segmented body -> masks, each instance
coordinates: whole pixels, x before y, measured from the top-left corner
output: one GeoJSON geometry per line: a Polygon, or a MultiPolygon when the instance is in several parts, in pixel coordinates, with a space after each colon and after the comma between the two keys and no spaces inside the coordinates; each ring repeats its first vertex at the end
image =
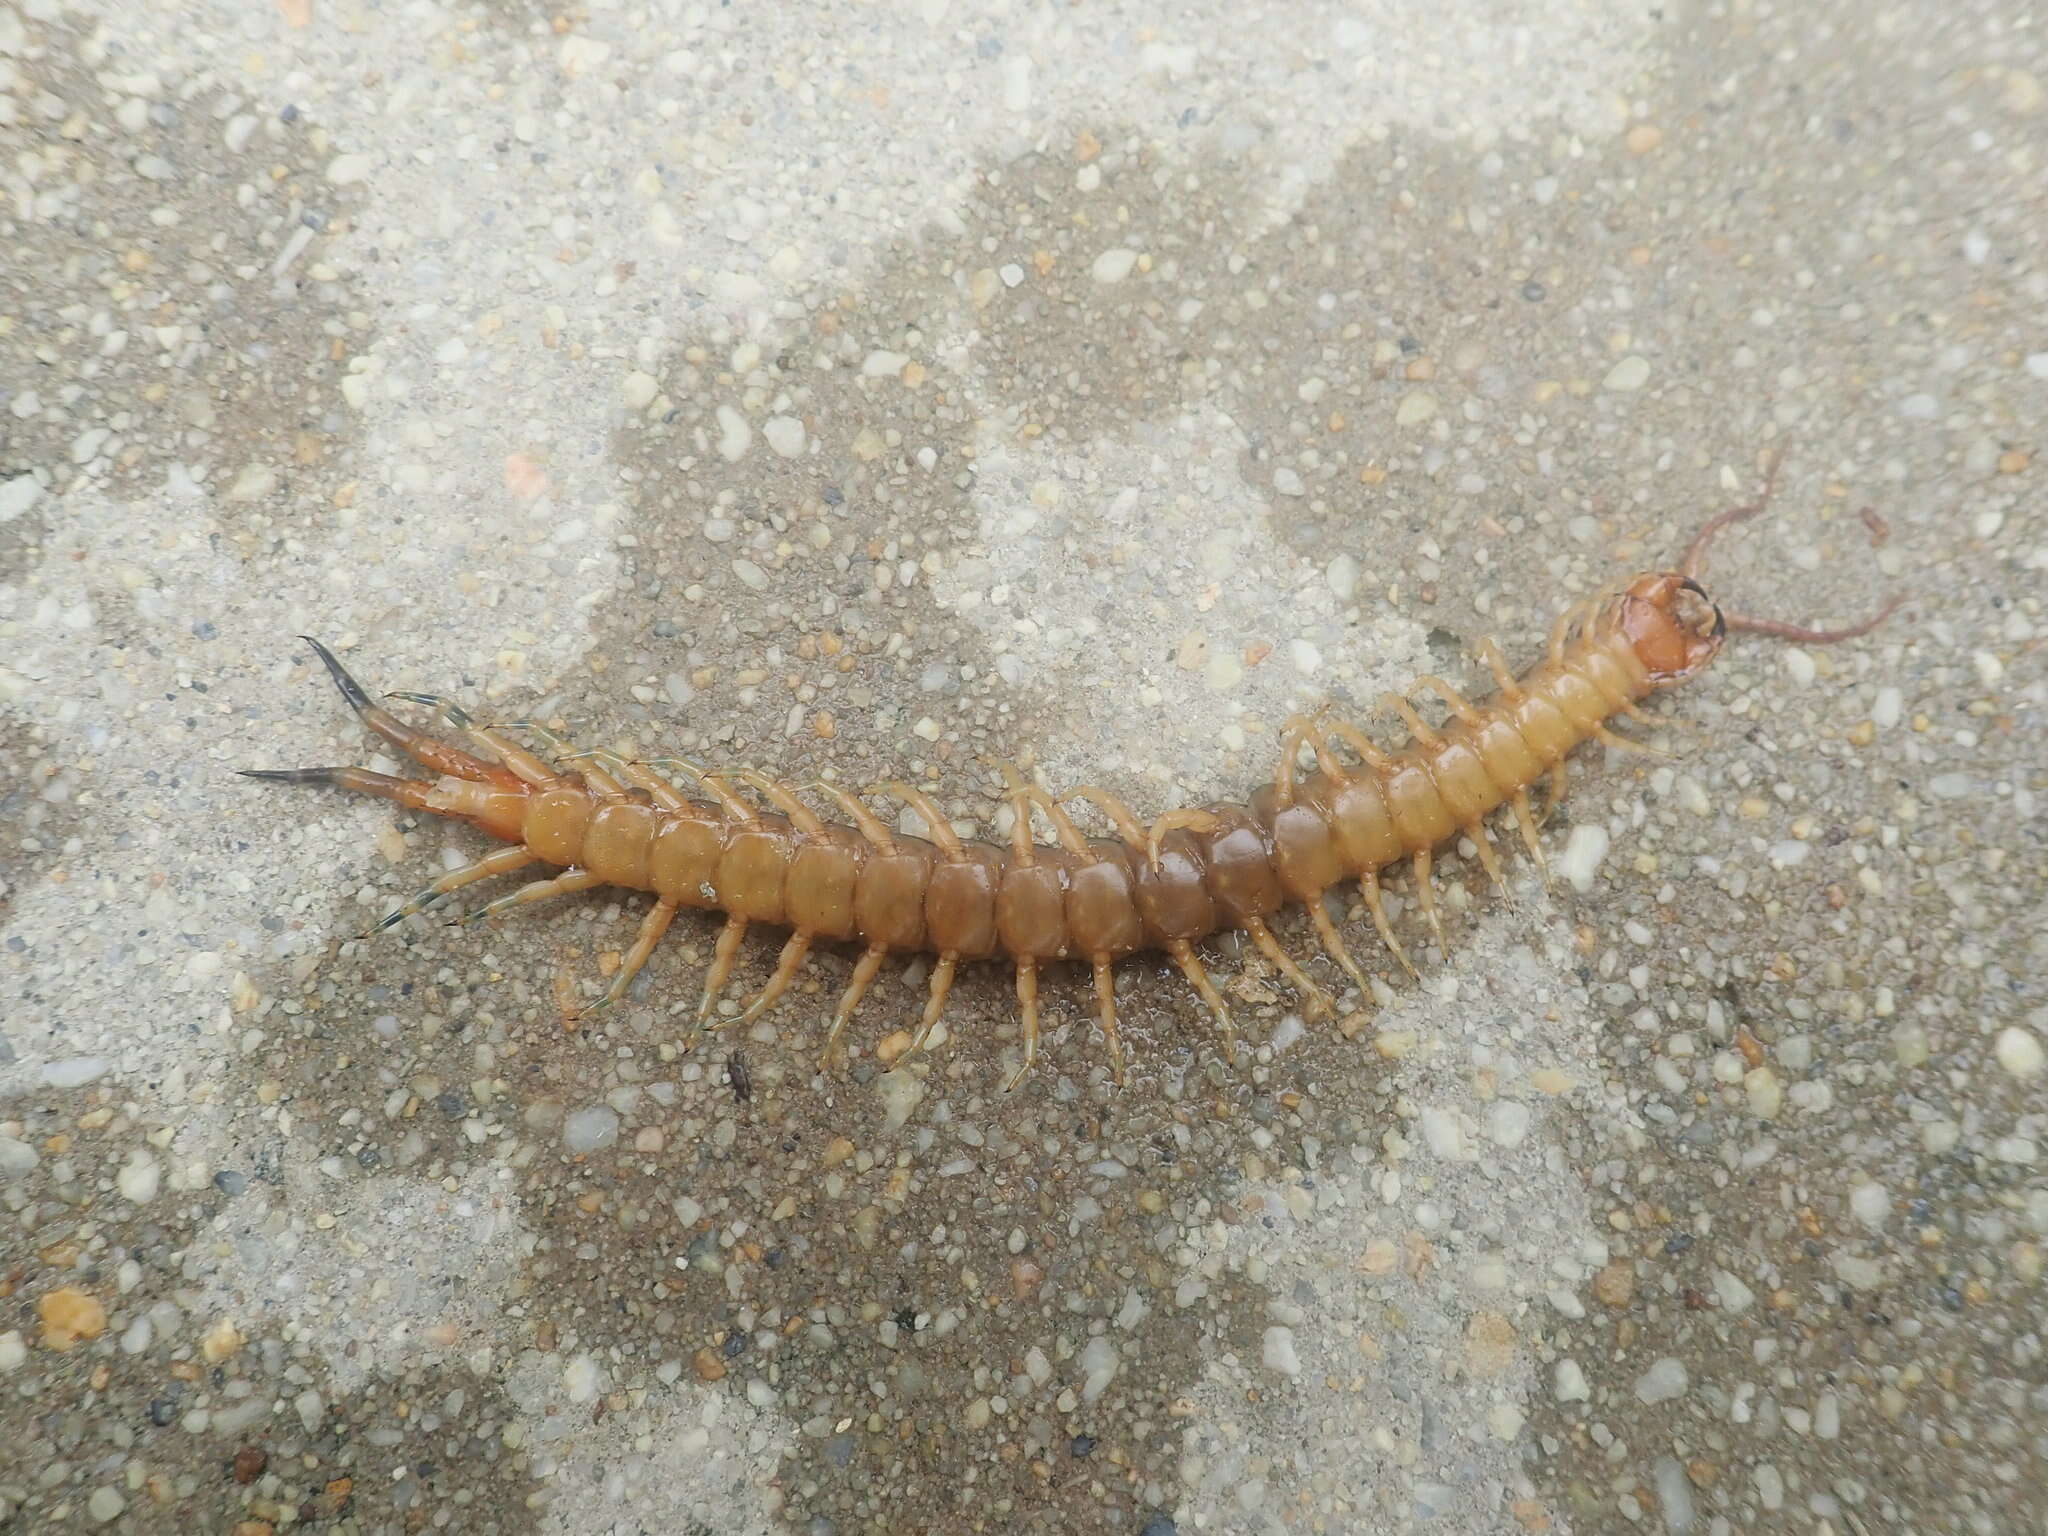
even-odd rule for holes
{"type": "Polygon", "coordinates": [[[337,784],[471,823],[513,845],[437,881],[384,921],[385,927],[469,884],[538,863],[559,871],[471,914],[479,919],[544,897],[610,885],[656,898],[600,1007],[621,997],[682,909],[726,915],[697,1015],[709,1024],[743,938],[755,926],[789,930],[779,965],[762,992],[727,1022],[749,1022],[777,1003],[816,941],[860,944],[863,951],[827,1032],[828,1058],[886,956],[932,955],[930,991],[911,1049],[930,1039],[960,964],[1001,959],[1014,967],[1023,1025],[1023,1059],[1009,1083],[1029,1069],[1039,1043],[1039,969],[1066,960],[1091,965],[1100,1023],[1120,1081],[1113,964],[1141,950],[1167,953],[1195,986],[1231,1048],[1235,1027],[1194,946],[1225,928],[1244,931],[1302,995],[1311,1016],[1330,1011],[1331,997],[1283,948],[1268,921],[1289,904],[1304,907],[1329,955],[1363,991],[1366,983],[1324,905],[1331,888],[1355,880],[1392,956],[1413,971],[1382,906],[1379,879],[1392,865],[1410,863],[1420,904],[1441,945],[1443,933],[1431,892],[1432,858],[1445,844],[1467,836],[1496,884],[1503,879],[1485,819],[1506,806],[1539,864],[1543,854],[1527,792],[1546,776],[1560,795],[1570,752],[1591,739],[1628,746],[1606,723],[1710,662],[1730,624],[1823,642],[1849,635],[1723,617],[1691,579],[1700,544],[1681,573],[1649,573],[1605,600],[1577,605],[1559,619],[1544,659],[1516,678],[1490,640],[1480,648],[1498,691],[1475,705],[1438,677],[1417,680],[1449,705],[1446,724],[1430,727],[1403,696],[1385,699],[1412,739],[1386,752],[1353,727],[1298,716],[1286,722],[1278,772],[1247,801],[1169,812],[1147,827],[1117,798],[1091,786],[1056,795],[1005,770],[1014,820],[1007,844],[962,840],[920,790],[901,785],[876,786],[917,809],[932,836],[909,837],[887,828],[859,798],[832,785],[815,785],[848,819],[826,820],[788,785],[752,772],[720,774],[677,763],[704,791],[691,796],[648,764],[597,751],[546,762],[442,699],[400,694],[438,707],[484,757],[419,733],[376,706],[325,648],[311,643],[369,728],[441,776],[432,784],[349,768],[256,772],[257,777],[337,784]],[[1083,798],[1109,817],[1115,836],[1084,836],[1065,808],[1083,798]],[[1034,841],[1033,812],[1046,816],[1057,841],[1034,841]],[[1304,775],[1297,760],[1306,748],[1317,765],[1304,775]]]}

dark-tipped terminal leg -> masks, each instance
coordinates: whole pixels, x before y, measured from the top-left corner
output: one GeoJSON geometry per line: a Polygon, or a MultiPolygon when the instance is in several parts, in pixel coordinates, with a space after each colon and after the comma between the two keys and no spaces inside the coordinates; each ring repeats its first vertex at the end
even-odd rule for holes
{"type": "Polygon", "coordinates": [[[522,846],[499,850],[475,862],[444,874],[378,922],[368,933],[372,934],[384,931],[436,904],[454,891],[501,874],[514,872],[535,862],[537,857],[522,846]]]}
{"type": "Polygon", "coordinates": [[[518,781],[503,769],[404,724],[375,703],[328,648],[311,636],[301,636],[321,660],[345,701],[366,727],[416,762],[436,772],[509,789],[518,788],[518,781]]]}
{"type": "Polygon", "coordinates": [[[282,770],[238,770],[241,776],[273,782],[334,787],[372,795],[394,801],[416,810],[425,810],[432,786],[422,782],[393,777],[360,767],[314,767],[282,770]]]}

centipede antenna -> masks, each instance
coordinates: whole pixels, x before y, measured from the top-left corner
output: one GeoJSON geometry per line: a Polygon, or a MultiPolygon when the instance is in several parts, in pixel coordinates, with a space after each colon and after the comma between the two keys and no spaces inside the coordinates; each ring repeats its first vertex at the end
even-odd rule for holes
{"type": "MultiPolygon", "coordinates": [[[[1725,630],[1757,633],[1804,644],[1831,644],[1863,636],[1880,627],[1905,600],[1895,596],[1870,618],[1857,625],[1819,630],[1782,621],[1720,611],[1725,630]]],[[[1711,540],[1722,528],[1753,518],[1769,506],[1786,449],[1780,444],[1767,465],[1763,489],[1755,501],[1720,513],[1708,521],[1695,537],[1679,567],[1680,574],[1690,579],[1698,579],[1711,540]]],[[[1870,525],[1873,514],[1865,508],[1865,523],[1870,525]]],[[[1877,525],[1873,527],[1873,541],[1882,542],[1877,535],[1877,525]]]]}
{"type": "Polygon", "coordinates": [[[1723,612],[1723,619],[1727,630],[1764,634],[1802,644],[1831,644],[1860,637],[1879,628],[1904,602],[1904,596],[1894,596],[1873,617],[1857,625],[1827,630],[1810,629],[1785,622],[1723,612]]]}
{"type": "Polygon", "coordinates": [[[1750,503],[1724,511],[1708,521],[1700,530],[1689,547],[1679,567],[1679,574],[1696,580],[1704,567],[1705,554],[1712,538],[1723,528],[1752,518],[1765,510],[1774,494],[1778,477],[1786,452],[1786,445],[1782,443],[1773,452],[1766,467],[1763,487],[1758,497],[1750,503]]]}

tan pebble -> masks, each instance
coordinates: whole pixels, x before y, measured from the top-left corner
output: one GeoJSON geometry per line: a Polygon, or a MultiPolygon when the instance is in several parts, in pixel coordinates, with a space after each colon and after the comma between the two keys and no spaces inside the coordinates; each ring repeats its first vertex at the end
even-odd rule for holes
{"type": "Polygon", "coordinates": [[[249,1520],[236,1523],[231,1529],[231,1536],[274,1536],[274,1527],[270,1522],[261,1520],[249,1520]]]}
{"type": "Polygon", "coordinates": [[[278,0],[278,9],[281,16],[288,26],[294,29],[305,29],[312,24],[314,11],[313,0],[278,0]]]}
{"type": "Polygon", "coordinates": [[[1852,728],[1848,734],[1848,739],[1852,745],[1860,748],[1869,746],[1874,741],[1876,730],[1875,723],[1867,719],[1852,728]]]}
{"type": "Polygon", "coordinates": [[[219,1363],[231,1357],[239,1351],[244,1338],[231,1320],[223,1318],[201,1339],[201,1354],[210,1363],[219,1363]]]}
{"type": "Polygon", "coordinates": [[[532,454],[521,452],[508,456],[504,464],[504,482],[507,492],[521,500],[529,501],[537,499],[548,490],[548,478],[539,461],[532,454]]]}
{"type": "Polygon", "coordinates": [[[1663,141],[1663,131],[1654,124],[1642,123],[1631,127],[1626,136],[1626,145],[1631,154],[1644,155],[1659,149],[1663,141]]]}
{"type": "Polygon", "coordinates": [[[1041,1265],[1027,1257],[1018,1257],[1010,1261],[1013,1297],[1020,1302],[1029,1300],[1036,1292],[1044,1278],[1044,1271],[1041,1265]]]}
{"type": "Polygon", "coordinates": [[[727,1369],[718,1351],[708,1346],[697,1351],[693,1358],[693,1365],[701,1380],[711,1382],[723,1379],[727,1373],[727,1369]]]}
{"type": "Polygon", "coordinates": [[[1508,1319],[1496,1313],[1482,1312],[1473,1317],[1467,1327],[1465,1340],[1467,1367],[1476,1375],[1496,1375],[1507,1369],[1513,1362],[1517,1342],[1514,1328],[1508,1319]]]}
{"type": "Polygon", "coordinates": [[[2017,449],[2004,452],[1997,461],[1997,467],[2000,473],[2007,475],[2017,475],[2029,467],[2031,460],[2029,453],[2017,449]]]}
{"type": "Polygon", "coordinates": [[[1568,1074],[1553,1068],[1543,1068],[1531,1073],[1531,1082],[1539,1091],[1552,1096],[1558,1096],[1570,1092],[1576,1085],[1575,1080],[1568,1074]]]}
{"type": "Polygon", "coordinates": [[[37,1307],[43,1330],[42,1341],[45,1347],[57,1352],[67,1352],[81,1342],[100,1337],[107,1325],[107,1316],[104,1306],[90,1294],[76,1287],[67,1286],[48,1293],[39,1299],[37,1307]]]}
{"type": "Polygon", "coordinates": [[[875,1048],[876,1059],[886,1065],[891,1064],[908,1050],[913,1037],[909,1031],[899,1029],[878,1042],[875,1048]]]}
{"type": "Polygon", "coordinates": [[[820,739],[830,740],[836,736],[836,720],[830,711],[818,711],[813,720],[812,727],[814,735],[820,739]]]}
{"type": "Polygon", "coordinates": [[[253,1482],[262,1475],[267,1466],[267,1453],[258,1446],[245,1446],[235,1453],[232,1464],[233,1475],[236,1482],[245,1485],[253,1482]]]}
{"type": "Polygon", "coordinates": [[[1386,1238],[1375,1238],[1368,1242],[1363,1256],[1358,1263],[1358,1268],[1368,1275],[1383,1275],[1392,1272],[1397,1261],[1398,1251],[1393,1241],[1386,1238]]]}
{"type": "Polygon", "coordinates": [[[843,1136],[833,1138],[821,1158],[821,1167],[830,1168],[844,1162],[853,1156],[856,1150],[854,1142],[843,1136]]]}
{"type": "Polygon", "coordinates": [[[1617,1309],[1627,1306],[1632,1299],[1636,1283],[1633,1267],[1628,1261],[1617,1259],[1604,1266],[1594,1278],[1593,1287],[1596,1298],[1604,1305],[1617,1309]]]}
{"type": "Polygon", "coordinates": [[[1102,146],[1098,138],[1090,131],[1083,129],[1076,135],[1075,146],[1076,159],[1086,164],[1100,154],[1102,146]]]}

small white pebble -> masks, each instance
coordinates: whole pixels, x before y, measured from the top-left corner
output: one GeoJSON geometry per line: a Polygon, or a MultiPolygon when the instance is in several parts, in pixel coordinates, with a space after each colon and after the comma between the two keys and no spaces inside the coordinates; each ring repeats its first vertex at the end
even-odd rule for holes
{"type": "Polygon", "coordinates": [[[88,1512],[95,1521],[104,1524],[117,1520],[126,1509],[125,1499],[115,1488],[102,1486],[93,1491],[87,1502],[88,1512]]]}
{"type": "Polygon", "coordinates": [[[1874,700],[1871,718],[1874,725],[1881,729],[1889,729],[1899,725],[1903,712],[1903,698],[1901,690],[1896,687],[1886,686],[1878,689],[1874,700]]]}
{"type": "Polygon", "coordinates": [[[737,409],[730,405],[722,405],[717,408],[716,417],[720,430],[717,449],[721,456],[729,462],[736,462],[746,454],[753,440],[753,429],[737,409]]]}
{"type": "Polygon", "coordinates": [[[1605,826],[1597,823],[1579,823],[1572,831],[1557,866],[1560,873],[1580,892],[1588,892],[1592,888],[1595,876],[1609,849],[1611,838],[1605,826]]]}
{"type": "Polygon", "coordinates": [[[1420,1114],[1420,1125],[1424,1140],[1434,1155],[1446,1161],[1462,1160],[1466,1154],[1465,1135],[1459,1119],[1454,1111],[1438,1108],[1426,1108],[1420,1114]]]}
{"type": "Polygon", "coordinates": [[[800,420],[789,416],[774,416],[765,423],[762,430],[763,437],[772,451],[782,458],[795,458],[804,451],[807,440],[805,428],[800,420]]]}
{"type": "Polygon", "coordinates": [[[576,1111],[566,1116],[563,1122],[564,1143],[572,1153],[585,1154],[611,1146],[617,1140],[620,1124],[619,1114],[607,1105],[596,1105],[576,1111]]]}
{"type": "Polygon", "coordinates": [[[1653,1405],[1682,1396],[1689,1386],[1689,1377],[1683,1363],[1674,1357],[1658,1358],[1637,1381],[1635,1389],[1636,1395],[1641,1402],[1653,1405]]]}
{"type": "Polygon", "coordinates": [[[1567,1358],[1558,1362],[1554,1372],[1554,1394],[1560,1402],[1588,1401],[1591,1394],[1590,1385],[1581,1367],[1573,1359],[1567,1358]]]}
{"type": "Polygon", "coordinates": [[[2044,1050],[2038,1038],[2026,1028],[2011,1025],[2002,1031],[1996,1039],[1995,1054],[1999,1065],[2013,1077],[2024,1080],[2039,1075],[2044,1065],[2044,1050]]]}
{"type": "Polygon", "coordinates": [[[337,186],[360,183],[368,179],[374,168],[374,161],[370,155],[359,153],[349,153],[337,156],[329,164],[325,173],[328,181],[337,186]]]}
{"type": "Polygon", "coordinates": [[[27,1358],[27,1347],[23,1336],[19,1330],[9,1330],[0,1334],[0,1373],[10,1373],[20,1368],[27,1358]]]}
{"type": "Polygon", "coordinates": [[[161,1167],[157,1160],[146,1151],[136,1151],[116,1174],[116,1187],[122,1197],[138,1205],[145,1204],[155,1196],[160,1185],[161,1167]]]}
{"type": "Polygon", "coordinates": [[[1137,252],[1128,248],[1117,247],[1105,251],[1096,257],[1091,267],[1091,275],[1097,283],[1112,284],[1121,282],[1129,276],[1137,260],[1137,252]]]}
{"type": "Polygon", "coordinates": [[[1292,1329],[1284,1326],[1272,1326],[1265,1329],[1263,1343],[1263,1361],[1268,1370],[1290,1377],[1299,1377],[1302,1367],[1296,1351],[1292,1329]]]}
{"type": "Polygon", "coordinates": [[[1786,668],[1796,683],[1803,685],[1812,683],[1817,675],[1816,663],[1810,653],[1796,646],[1788,649],[1784,654],[1786,668]]]}
{"type": "Polygon", "coordinates": [[[1347,554],[1340,554],[1332,559],[1325,568],[1325,579],[1333,595],[1340,601],[1349,602],[1356,593],[1359,568],[1355,558],[1347,554]]]}
{"type": "Polygon", "coordinates": [[[1610,391],[1625,392],[1638,390],[1648,381],[1650,374],[1650,365],[1643,357],[1633,355],[1624,358],[1613,366],[1603,380],[1603,388],[1610,391]]]}
{"type": "Polygon", "coordinates": [[[637,411],[644,409],[655,399],[659,388],[657,379],[649,373],[636,370],[627,375],[621,386],[622,398],[629,409],[637,411]]]}
{"type": "Polygon", "coordinates": [[[596,1361],[587,1353],[579,1353],[568,1362],[563,1373],[564,1385],[570,1401],[579,1404],[593,1402],[597,1396],[601,1385],[601,1374],[596,1361]]]}
{"type": "Polygon", "coordinates": [[[1532,1113],[1526,1104],[1510,1100],[1500,1100],[1493,1105],[1488,1113],[1487,1136],[1502,1148],[1515,1148],[1525,1139],[1532,1121],[1532,1113]]]}
{"type": "Polygon", "coordinates": [[[1863,1225],[1873,1230],[1881,1229],[1888,1219],[1891,1206],[1889,1193],[1885,1185],[1873,1180],[1865,1180],[1853,1186],[1848,1197],[1852,1213],[1863,1225]]]}

